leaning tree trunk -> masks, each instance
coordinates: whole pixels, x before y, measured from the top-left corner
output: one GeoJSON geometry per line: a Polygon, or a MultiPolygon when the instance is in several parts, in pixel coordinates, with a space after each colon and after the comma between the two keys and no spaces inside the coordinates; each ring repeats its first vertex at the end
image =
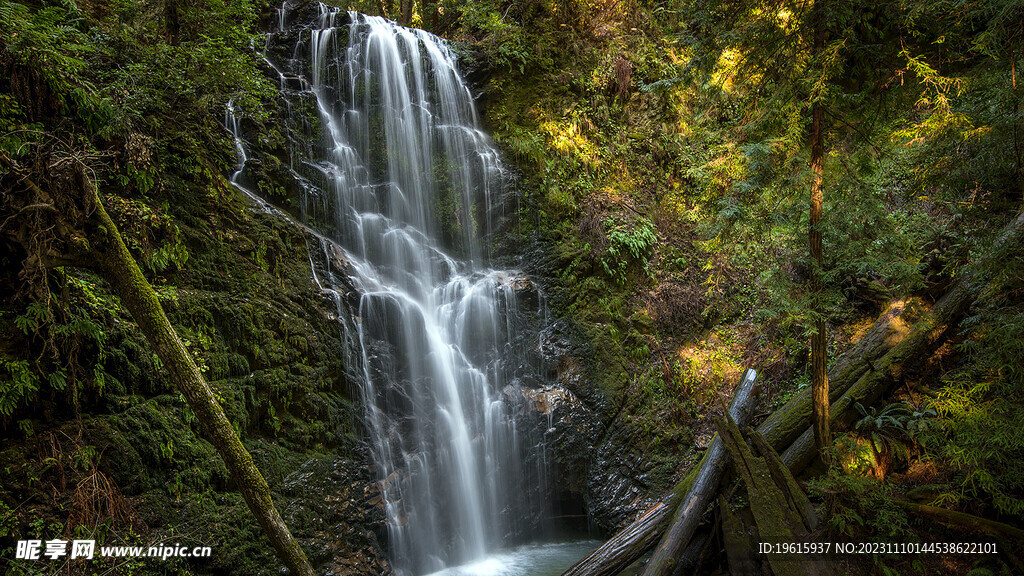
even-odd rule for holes
{"type": "Polygon", "coordinates": [[[218,401],[164,313],[155,292],[130,254],[116,226],[103,207],[95,188],[87,182],[87,191],[95,196],[95,209],[101,226],[97,268],[129,311],[196,416],[206,437],[218,451],[250,508],[286,567],[296,576],[314,576],[314,571],[300,546],[290,533],[274,505],[267,483],[238,437],[218,401]]]}
{"type": "MultiPolygon", "coordinates": [[[[642,576],[669,576],[697,528],[705,511],[714,500],[728,460],[725,447],[721,438],[717,436],[712,440],[695,480],[686,496],[681,502],[668,529],[647,564],[642,576]]],[[[756,378],[757,374],[755,370],[749,369],[744,372],[728,411],[732,419],[745,425],[749,421],[753,406],[751,401],[757,392],[756,378]]]]}
{"type": "MultiPolygon", "coordinates": [[[[669,524],[671,512],[677,502],[683,502],[671,523],[674,536],[662,554],[678,559],[704,511],[716,492],[726,460],[726,454],[720,440],[715,437],[698,466],[661,501],[628,526],[566,571],[562,576],[613,576],[640,558],[658,543],[669,524]]],[[[756,392],[756,370],[745,371],[728,410],[736,419],[746,422],[750,418],[752,401],[756,392]]]]}
{"type": "MultiPolygon", "coordinates": [[[[745,441],[738,426],[728,415],[718,421],[719,433],[731,457],[739,476],[747,489],[747,500],[757,528],[758,538],[763,542],[773,544],[806,542],[819,521],[807,497],[789,470],[784,467],[778,455],[764,440],[753,433],[752,446],[745,441]]],[[[766,560],[775,576],[830,576],[834,573],[822,556],[813,554],[805,555],[784,550],[780,553],[766,554],[766,560]]]]}

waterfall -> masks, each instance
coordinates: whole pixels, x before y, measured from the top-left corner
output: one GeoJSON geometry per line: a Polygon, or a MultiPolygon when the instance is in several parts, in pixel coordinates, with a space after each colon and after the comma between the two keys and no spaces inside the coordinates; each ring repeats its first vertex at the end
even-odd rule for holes
{"type": "MultiPolygon", "coordinates": [[[[343,251],[359,301],[353,329],[366,429],[387,513],[392,565],[398,574],[422,574],[481,558],[536,527],[544,512],[547,466],[539,440],[520,430],[516,418],[525,402],[519,386],[538,369],[530,361],[530,337],[521,330],[523,311],[517,293],[527,281],[519,273],[488,268],[488,239],[503,218],[504,171],[498,154],[480,126],[473,96],[459,73],[455,56],[443,40],[426,32],[401,27],[385,19],[320,6],[314,22],[296,34],[287,27],[287,3],[276,12],[276,30],[268,34],[267,64],[278,74],[290,109],[295,111],[290,171],[302,187],[300,210],[303,222],[318,231],[321,248],[343,251]],[[290,52],[277,44],[294,38],[290,52]]],[[[262,203],[244,178],[247,155],[233,106],[229,105],[225,122],[236,138],[240,164],[231,181],[262,203]]],[[[316,277],[317,283],[327,287],[331,279],[316,277]]]]}

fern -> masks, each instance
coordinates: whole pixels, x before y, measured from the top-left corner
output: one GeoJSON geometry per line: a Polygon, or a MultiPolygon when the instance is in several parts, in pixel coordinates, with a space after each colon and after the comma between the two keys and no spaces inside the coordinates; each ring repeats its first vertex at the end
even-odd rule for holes
{"type": "Polygon", "coordinates": [[[23,360],[17,361],[0,360],[0,368],[6,375],[0,374],[0,415],[6,419],[12,415],[19,404],[34,397],[39,389],[39,377],[31,368],[28,361],[23,360]]]}
{"type": "Polygon", "coordinates": [[[636,266],[646,274],[650,276],[649,263],[649,257],[657,241],[654,224],[648,218],[641,218],[629,223],[620,223],[610,218],[605,221],[605,226],[608,231],[609,246],[605,256],[601,259],[601,263],[606,273],[614,279],[618,284],[625,284],[628,274],[628,270],[631,265],[636,266]]]}

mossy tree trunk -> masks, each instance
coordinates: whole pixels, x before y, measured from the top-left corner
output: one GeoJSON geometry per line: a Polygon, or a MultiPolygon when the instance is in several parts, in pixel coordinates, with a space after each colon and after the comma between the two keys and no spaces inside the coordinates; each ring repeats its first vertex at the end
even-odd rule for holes
{"type": "Polygon", "coordinates": [[[156,294],[128,250],[116,226],[105,210],[94,188],[88,185],[95,196],[95,216],[99,221],[99,232],[96,244],[96,268],[109,283],[131,315],[167,370],[173,382],[195,414],[204,434],[221,456],[249,507],[285,565],[294,576],[314,576],[314,572],[302,549],[289,531],[274,505],[267,483],[238,437],[217,399],[163,311],[156,294]]]}
{"type": "Polygon", "coordinates": [[[726,565],[728,566],[730,576],[762,576],[761,565],[757,553],[757,540],[750,532],[739,515],[733,512],[725,496],[718,495],[718,508],[721,525],[722,547],[724,548],[726,565]]]}
{"type": "MultiPolygon", "coordinates": [[[[789,470],[782,466],[777,453],[761,439],[755,440],[754,445],[760,455],[756,454],[746,442],[731,415],[727,414],[718,421],[719,435],[723,440],[738,473],[747,490],[747,498],[761,541],[770,544],[785,544],[809,541],[812,529],[817,525],[817,519],[806,496],[793,477],[789,470]]],[[[826,576],[833,573],[821,556],[795,554],[784,552],[765,555],[775,576],[826,576]]]]}
{"type": "Polygon", "coordinates": [[[943,508],[901,500],[894,500],[896,504],[921,517],[950,527],[956,530],[992,534],[997,540],[997,552],[1016,573],[1024,575],[1024,531],[1013,526],[997,521],[943,508]]]}

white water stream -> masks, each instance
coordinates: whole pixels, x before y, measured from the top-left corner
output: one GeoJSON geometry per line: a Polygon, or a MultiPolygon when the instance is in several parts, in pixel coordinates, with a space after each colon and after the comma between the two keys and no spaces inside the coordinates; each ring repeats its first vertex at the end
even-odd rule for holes
{"type": "MultiPolygon", "coordinates": [[[[317,23],[301,33],[289,62],[268,62],[286,87],[286,73],[302,76],[288,107],[313,104],[303,124],[316,137],[292,167],[304,184],[301,210],[304,222],[319,232],[323,251],[342,250],[349,262],[359,299],[354,338],[367,430],[387,512],[392,563],[398,574],[557,574],[593,544],[536,545],[507,549],[510,540],[525,541],[524,532],[537,530],[546,510],[548,473],[543,446],[530,445],[517,429],[516,410],[521,404],[520,379],[529,366],[517,328],[517,289],[525,281],[519,273],[488,268],[488,238],[502,215],[503,170],[499,156],[480,126],[472,95],[459,74],[454,55],[440,38],[381,19],[321,6],[317,23]]],[[[225,122],[236,137],[240,167],[231,179],[265,209],[274,210],[239,179],[248,159],[235,110],[229,105],[225,122]]],[[[278,34],[287,33],[285,4],[278,13],[278,34]]],[[[332,279],[316,277],[324,289],[331,289],[332,279]]]]}

